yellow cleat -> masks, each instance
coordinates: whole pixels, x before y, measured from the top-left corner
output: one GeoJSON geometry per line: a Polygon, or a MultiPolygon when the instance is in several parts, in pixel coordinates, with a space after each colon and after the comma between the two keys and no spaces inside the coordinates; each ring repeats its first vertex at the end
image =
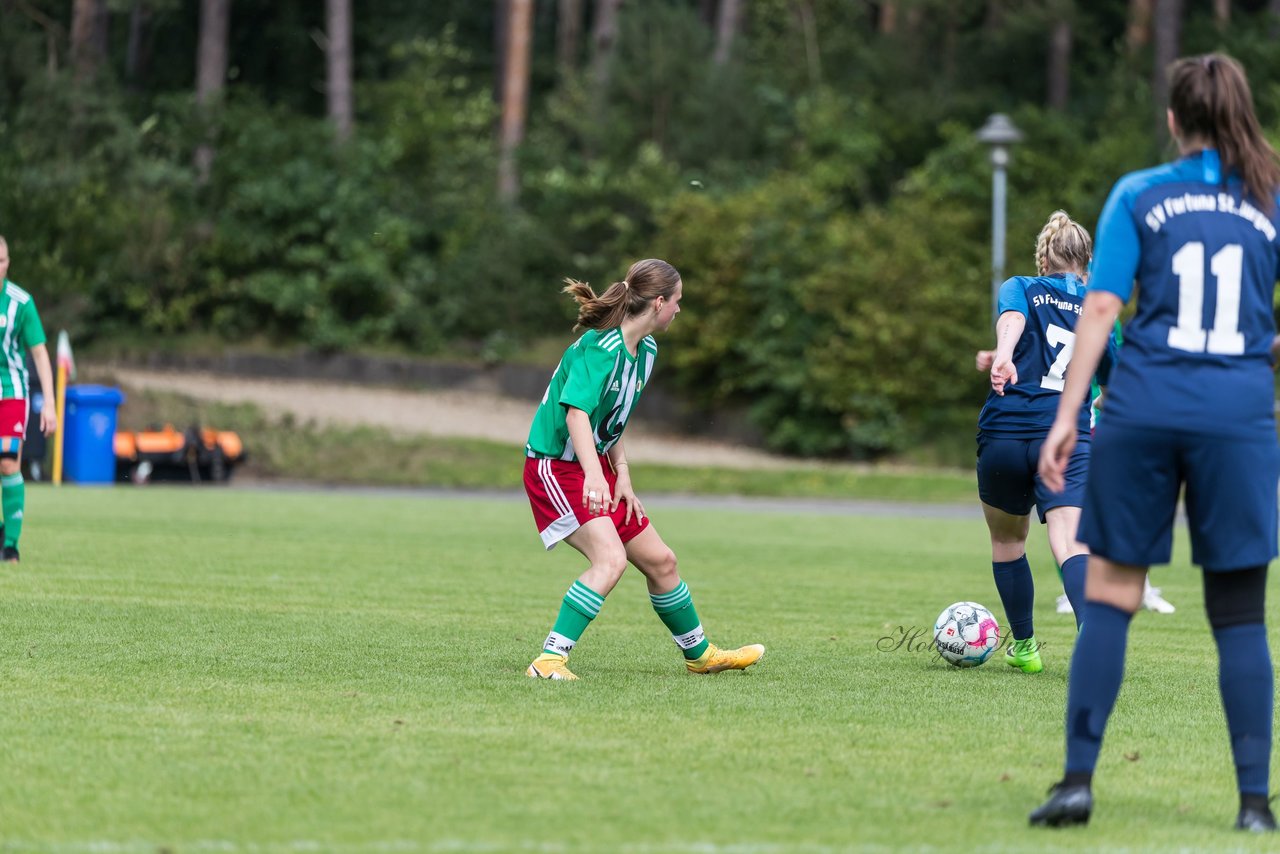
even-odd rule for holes
{"type": "Polygon", "coordinates": [[[689,672],[695,674],[709,674],[729,670],[743,670],[759,661],[765,653],[765,647],[760,644],[752,644],[737,649],[725,650],[720,649],[710,643],[707,650],[697,660],[686,660],[686,666],[689,672]]]}
{"type": "Polygon", "coordinates": [[[542,653],[528,667],[526,673],[527,677],[546,679],[571,681],[579,678],[567,668],[567,656],[550,653],[542,653]]]}

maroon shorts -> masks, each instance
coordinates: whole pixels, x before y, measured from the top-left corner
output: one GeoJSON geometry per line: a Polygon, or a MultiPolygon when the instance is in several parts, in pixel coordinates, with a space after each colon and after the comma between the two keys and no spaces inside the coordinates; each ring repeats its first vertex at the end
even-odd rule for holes
{"type": "Polygon", "coordinates": [[[25,399],[2,399],[0,403],[0,438],[16,438],[20,440],[25,438],[28,415],[28,407],[29,401],[25,399]]]}
{"type": "MultiPolygon", "coordinates": [[[[584,474],[580,462],[527,458],[524,470],[524,485],[529,498],[535,522],[545,547],[548,551],[587,521],[604,516],[611,519],[623,543],[628,542],[650,525],[647,517],[639,518],[633,511],[630,522],[624,522],[628,505],[622,501],[612,513],[592,515],[582,504],[584,474]]],[[[612,497],[617,478],[607,458],[600,456],[601,466],[612,497]]]]}

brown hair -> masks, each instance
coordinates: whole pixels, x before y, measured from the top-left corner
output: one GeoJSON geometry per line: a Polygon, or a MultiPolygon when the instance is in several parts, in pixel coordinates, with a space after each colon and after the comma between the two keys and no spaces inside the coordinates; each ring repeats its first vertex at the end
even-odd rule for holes
{"type": "Polygon", "coordinates": [[[1274,150],[1263,136],[1255,112],[1250,89],[1243,67],[1232,58],[1220,52],[1178,59],[1170,68],[1170,106],[1180,131],[1189,136],[1200,136],[1211,142],[1218,151],[1226,171],[1233,168],[1240,172],[1246,192],[1270,211],[1274,209],[1275,194],[1280,185],[1280,163],[1274,150]]]}
{"type": "Polygon", "coordinates": [[[670,299],[680,282],[680,275],[673,266],[659,259],[647,259],[633,263],[623,280],[613,283],[598,297],[588,283],[566,278],[563,292],[570,294],[580,306],[574,332],[585,328],[603,330],[617,327],[625,318],[640,314],[652,300],[659,296],[670,299]]]}
{"type": "Polygon", "coordinates": [[[1065,211],[1058,210],[1051,215],[1036,239],[1035,256],[1038,273],[1043,275],[1053,272],[1082,271],[1086,270],[1092,257],[1092,240],[1087,230],[1069,217],[1065,211]]]}

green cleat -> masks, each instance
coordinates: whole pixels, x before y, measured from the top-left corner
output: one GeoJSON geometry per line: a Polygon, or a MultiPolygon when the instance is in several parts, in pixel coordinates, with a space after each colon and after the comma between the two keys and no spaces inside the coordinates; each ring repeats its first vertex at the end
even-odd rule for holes
{"type": "Polygon", "coordinates": [[[1006,664],[1019,669],[1026,673],[1037,673],[1043,671],[1043,663],[1039,651],[1039,645],[1034,636],[1021,640],[1016,640],[1006,649],[1005,658],[1006,664]]]}

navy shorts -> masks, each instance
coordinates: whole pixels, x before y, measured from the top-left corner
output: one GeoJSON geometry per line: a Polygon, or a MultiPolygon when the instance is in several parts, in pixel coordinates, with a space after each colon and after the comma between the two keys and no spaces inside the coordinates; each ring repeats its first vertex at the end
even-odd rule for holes
{"type": "Polygon", "coordinates": [[[1115,562],[1139,567],[1170,562],[1172,531],[1180,489],[1185,485],[1185,502],[1194,564],[1213,570],[1234,570],[1264,565],[1277,556],[1277,481],[1280,476],[1280,449],[1275,438],[1244,439],[1202,436],[1178,431],[1133,427],[1106,422],[1097,431],[1078,538],[1094,553],[1115,562]]]}
{"type": "Polygon", "coordinates": [[[978,435],[977,475],[979,495],[983,502],[1011,515],[1027,516],[1034,504],[1043,525],[1047,511],[1060,506],[1081,507],[1083,502],[1090,457],[1090,442],[1088,438],[1079,438],[1065,472],[1065,487],[1063,493],[1053,493],[1044,486],[1037,473],[1040,452],[1045,436],[1032,439],[1001,438],[978,435]]]}

